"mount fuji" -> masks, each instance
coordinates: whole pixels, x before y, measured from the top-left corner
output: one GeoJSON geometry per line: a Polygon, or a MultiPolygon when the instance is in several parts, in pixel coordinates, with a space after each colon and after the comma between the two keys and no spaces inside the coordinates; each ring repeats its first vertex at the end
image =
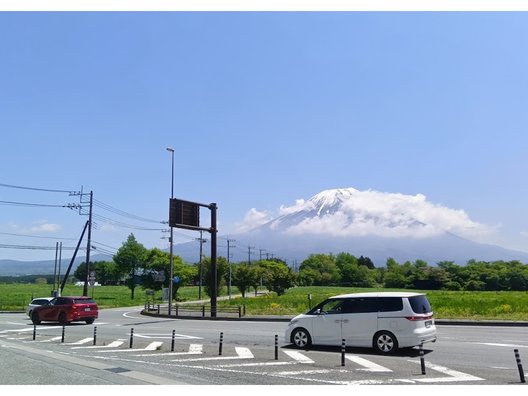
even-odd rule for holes
{"type": "MultiPolygon", "coordinates": [[[[470,238],[487,235],[492,231],[491,227],[472,221],[465,212],[429,202],[423,194],[407,195],[396,193],[387,193],[370,190],[360,191],[353,188],[343,188],[323,191],[306,200],[300,199],[291,207],[281,206],[278,216],[237,235],[232,235],[233,239],[254,246],[256,251],[261,248],[289,262],[301,261],[315,253],[334,253],[347,252],[356,256],[367,256],[378,266],[384,266],[389,256],[400,262],[422,259],[434,266],[438,261],[453,261],[461,265],[471,259],[487,261],[504,260],[518,260],[528,263],[528,253],[506,249],[498,246],[476,242],[470,238]]],[[[245,257],[234,259],[247,259],[247,253],[245,257]]]]}

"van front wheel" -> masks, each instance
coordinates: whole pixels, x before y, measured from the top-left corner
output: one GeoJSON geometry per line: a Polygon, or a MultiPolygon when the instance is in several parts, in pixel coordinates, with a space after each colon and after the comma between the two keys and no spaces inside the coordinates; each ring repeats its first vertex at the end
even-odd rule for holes
{"type": "Polygon", "coordinates": [[[294,331],[292,335],[291,340],[295,347],[300,348],[309,347],[311,344],[311,338],[307,330],[303,329],[304,328],[299,328],[294,331]]]}
{"type": "Polygon", "coordinates": [[[381,331],[376,333],[374,337],[373,344],[374,349],[379,352],[383,354],[390,354],[395,352],[398,348],[398,342],[395,336],[391,333],[387,331],[381,331]]]}

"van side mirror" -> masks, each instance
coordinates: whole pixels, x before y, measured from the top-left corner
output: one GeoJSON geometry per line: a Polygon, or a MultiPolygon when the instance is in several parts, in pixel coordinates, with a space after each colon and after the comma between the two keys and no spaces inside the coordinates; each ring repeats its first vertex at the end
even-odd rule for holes
{"type": "Polygon", "coordinates": [[[315,310],[314,313],[314,314],[319,315],[322,313],[321,309],[319,308],[315,310]]]}

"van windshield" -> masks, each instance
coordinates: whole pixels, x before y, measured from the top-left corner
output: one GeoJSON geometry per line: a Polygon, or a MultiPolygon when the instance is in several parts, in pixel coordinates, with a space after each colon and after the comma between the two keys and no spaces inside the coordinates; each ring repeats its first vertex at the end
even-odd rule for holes
{"type": "Polygon", "coordinates": [[[409,297],[409,301],[412,309],[415,313],[420,314],[432,312],[430,304],[425,295],[419,295],[417,296],[409,297]]]}

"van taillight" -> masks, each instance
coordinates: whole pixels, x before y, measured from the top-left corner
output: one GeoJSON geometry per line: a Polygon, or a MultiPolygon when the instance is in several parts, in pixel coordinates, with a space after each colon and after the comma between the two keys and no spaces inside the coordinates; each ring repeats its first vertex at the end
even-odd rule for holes
{"type": "Polygon", "coordinates": [[[421,315],[423,316],[409,316],[405,317],[407,320],[414,321],[429,320],[433,318],[433,315],[429,315],[427,316],[421,315]]]}

